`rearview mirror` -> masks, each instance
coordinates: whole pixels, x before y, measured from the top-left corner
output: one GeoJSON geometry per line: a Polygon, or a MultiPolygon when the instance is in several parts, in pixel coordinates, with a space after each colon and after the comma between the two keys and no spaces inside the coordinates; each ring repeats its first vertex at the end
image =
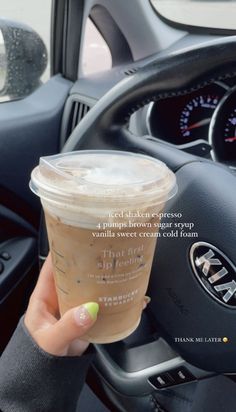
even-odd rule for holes
{"type": "Polygon", "coordinates": [[[3,100],[23,98],[33,92],[41,83],[40,79],[46,68],[48,59],[46,47],[43,41],[37,33],[27,25],[18,22],[7,20],[1,18],[0,23],[0,101],[4,95],[7,98],[3,100]]]}

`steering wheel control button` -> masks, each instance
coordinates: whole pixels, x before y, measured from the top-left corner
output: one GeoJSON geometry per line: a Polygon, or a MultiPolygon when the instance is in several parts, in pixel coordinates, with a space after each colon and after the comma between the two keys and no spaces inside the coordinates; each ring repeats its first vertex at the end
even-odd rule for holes
{"type": "Polygon", "coordinates": [[[2,262],[0,260],[0,276],[2,274],[4,270],[4,266],[2,262]]]}
{"type": "Polygon", "coordinates": [[[233,263],[224,253],[214,246],[205,242],[198,242],[193,244],[190,250],[190,260],[192,268],[197,280],[198,280],[207,293],[219,303],[230,308],[236,309],[236,269],[233,263]]]}
{"type": "Polygon", "coordinates": [[[0,252],[0,258],[1,258],[6,261],[10,260],[11,257],[9,253],[5,251],[1,251],[3,252],[0,252]]]}
{"type": "Polygon", "coordinates": [[[168,373],[172,378],[175,383],[176,384],[180,384],[192,381],[197,379],[184,367],[183,367],[176,369],[168,372],[168,373]]]}
{"type": "Polygon", "coordinates": [[[171,386],[175,384],[173,380],[169,374],[168,373],[164,373],[162,374],[156,375],[152,377],[149,378],[149,381],[152,386],[157,389],[160,389],[165,388],[171,386]]]}

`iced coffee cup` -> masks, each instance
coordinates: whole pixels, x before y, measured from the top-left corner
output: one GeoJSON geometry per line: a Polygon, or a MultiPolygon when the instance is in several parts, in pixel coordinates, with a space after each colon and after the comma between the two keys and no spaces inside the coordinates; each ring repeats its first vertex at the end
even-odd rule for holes
{"type": "Polygon", "coordinates": [[[166,203],[177,191],[175,175],[169,170],[165,164],[151,157],[132,153],[117,151],[80,151],[41,158],[39,165],[32,172],[30,186],[33,192],[40,196],[45,213],[47,229],[54,270],[54,275],[61,315],[71,308],[90,301],[98,302],[100,308],[97,321],[84,339],[96,343],[109,343],[125,338],[136,329],[140,321],[143,305],[143,300],[147,289],[159,227],[160,215],[166,203]]]}

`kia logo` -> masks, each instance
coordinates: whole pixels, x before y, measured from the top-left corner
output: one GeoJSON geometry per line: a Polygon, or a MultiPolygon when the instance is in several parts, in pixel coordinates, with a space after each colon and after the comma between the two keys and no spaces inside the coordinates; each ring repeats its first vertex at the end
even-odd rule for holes
{"type": "Polygon", "coordinates": [[[192,268],[197,279],[204,288],[212,297],[225,306],[236,308],[236,268],[226,255],[213,245],[205,242],[198,242],[193,244],[190,250],[190,259],[192,268]]]}

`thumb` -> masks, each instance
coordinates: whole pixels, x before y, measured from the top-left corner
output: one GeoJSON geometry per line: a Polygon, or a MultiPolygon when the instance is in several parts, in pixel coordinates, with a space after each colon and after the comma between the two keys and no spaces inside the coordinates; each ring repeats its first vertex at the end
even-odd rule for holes
{"type": "Polygon", "coordinates": [[[94,302],[90,302],[77,307],[72,309],[68,311],[61,317],[59,321],[54,324],[47,332],[47,346],[50,347],[48,351],[49,352],[56,355],[61,355],[67,352],[69,346],[74,340],[79,338],[83,336],[93,325],[96,321],[99,308],[98,304],[94,302]]]}

